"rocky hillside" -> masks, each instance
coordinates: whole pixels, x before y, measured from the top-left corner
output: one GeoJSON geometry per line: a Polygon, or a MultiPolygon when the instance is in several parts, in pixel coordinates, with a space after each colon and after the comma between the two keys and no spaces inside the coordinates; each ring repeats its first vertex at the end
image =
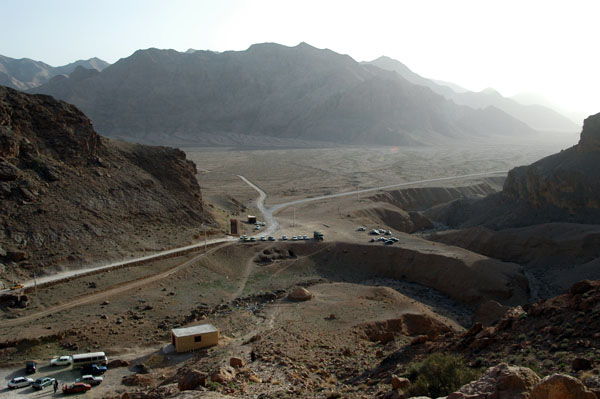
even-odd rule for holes
{"type": "Polygon", "coordinates": [[[63,66],[54,67],[40,61],[35,61],[27,58],[19,59],[15,59],[0,55],[0,84],[14,89],[25,90],[39,86],[47,82],[52,78],[58,75],[66,75],[70,74],[78,67],[100,71],[107,67],[110,64],[96,57],[86,60],[79,60],[63,66]]]}
{"type": "Polygon", "coordinates": [[[206,51],[182,53],[172,50],[140,50],[98,73],[74,74],[70,78],[58,77],[32,91],[38,93],[49,94],[76,105],[89,115],[100,133],[139,142],[177,144],[226,144],[230,136],[239,142],[241,136],[257,144],[265,145],[271,137],[351,144],[392,144],[397,145],[438,143],[465,138],[486,137],[490,135],[513,136],[531,135],[535,132],[522,122],[493,107],[478,110],[457,105],[427,88],[413,84],[396,74],[370,65],[361,65],[348,56],[302,44],[295,47],[287,47],[275,44],[256,44],[245,51],[217,53],[206,51]]]}
{"type": "Polygon", "coordinates": [[[39,275],[51,267],[110,260],[135,253],[162,248],[189,241],[206,219],[199,187],[195,178],[196,169],[181,150],[121,143],[103,138],[94,131],[91,121],[74,106],[43,95],[28,95],[0,86],[0,197],[2,201],[0,212],[0,278],[15,279],[35,272],[39,275]]]}

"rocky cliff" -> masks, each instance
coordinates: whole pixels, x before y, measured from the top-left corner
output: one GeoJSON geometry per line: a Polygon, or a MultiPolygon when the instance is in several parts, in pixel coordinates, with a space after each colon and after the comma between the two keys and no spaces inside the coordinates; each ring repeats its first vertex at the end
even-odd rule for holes
{"type": "Polygon", "coordinates": [[[510,171],[503,189],[503,193],[506,197],[518,201],[522,201],[536,210],[546,209],[550,212],[554,209],[568,219],[591,223],[600,223],[600,171],[598,167],[600,160],[600,113],[587,118],[584,123],[579,144],[571,148],[538,161],[531,165],[517,168],[510,171]]]}
{"type": "Polygon", "coordinates": [[[9,278],[39,274],[51,267],[103,261],[188,242],[206,220],[194,164],[186,159],[185,154],[177,149],[129,144],[106,139],[96,134],[90,120],[74,106],[43,95],[26,95],[5,87],[0,87],[0,197],[2,201],[0,212],[0,277],[9,278]]]}
{"type": "Polygon", "coordinates": [[[584,123],[580,141],[577,145],[542,159],[530,165],[515,168],[509,172],[501,192],[482,199],[466,198],[438,208],[428,210],[426,214],[431,219],[453,227],[469,227],[483,225],[496,230],[509,227],[520,227],[553,222],[561,222],[591,224],[600,224],[600,155],[600,113],[587,118],[584,123]]]}

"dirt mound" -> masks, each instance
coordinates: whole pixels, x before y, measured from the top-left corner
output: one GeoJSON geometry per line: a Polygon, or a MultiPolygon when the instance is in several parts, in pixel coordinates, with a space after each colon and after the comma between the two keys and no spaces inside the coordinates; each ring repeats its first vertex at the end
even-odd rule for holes
{"type": "Polygon", "coordinates": [[[131,254],[168,247],[174,244],[189,241],[203,221],[207,220],[195,175],[197,170],[182,151],[169,148],[134,145],[107,140],[95,133],[89,119],[75,107],[47,96],[22,94],[11,89],[0,87],[0,196],[3,206],[0,222],[0,262],[6,265],[0,278],[16,278],[31,275],[33,268],[39,272],[57,264],[73,264],[121,257],[123,253],[131,254]],[[23,253],[18,259],[10,254],[23,253]]]}

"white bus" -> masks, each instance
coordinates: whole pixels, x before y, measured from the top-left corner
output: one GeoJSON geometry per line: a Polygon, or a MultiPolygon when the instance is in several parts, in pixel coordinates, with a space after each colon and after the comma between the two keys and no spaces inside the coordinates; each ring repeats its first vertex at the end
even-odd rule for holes
{"type": "Polygon", "coordinates": [[[89,364],[106,365],[107,363],[107,355],[103,352],[94,352],[92,353],[76,354],[72,356],[73,364],[73,368],[78,368],[85,365],[89,364]]]}

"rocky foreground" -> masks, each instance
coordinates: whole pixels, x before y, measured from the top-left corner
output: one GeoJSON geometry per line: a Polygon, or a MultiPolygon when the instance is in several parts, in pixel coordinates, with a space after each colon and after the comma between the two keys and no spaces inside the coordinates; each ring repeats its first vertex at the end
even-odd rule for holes
{"type": "Polygon", "coordinates": [[[205,214],[199,186],[195,178],[196,167],[177,149],[126,144],[103,138],[94,131],[91,121],[74,106],[44,95],[28,95],[0,86],[0,216],[0,277],[5,283],[31,277],[35,271],[38,276],[56,265],[66,266],[108,260],[189,241],[209,217],[205,214]]]}
{"type": "MultiPolygon", "coordinates": [[[[138,366],[135,373],[123,378],[125,389],[111,397],[125,399],[225,397],[262,398],[402,398],[493,399],[600,399],[600,281],[582,281],[560,296],[527,306],[504,309],[504,315],[497,309],[498,320],[490,325],[477,322],[465,333],[454,330],[425,316],[408,314],[394,321],[356,325],[353,329],[341,334],[330,328],[319,331],[302,330],[300,325],[290,324],[246,339],[242,345],[251,355],[238,356],[243,351],[229,339],[211,351],[202,351],[183,363],[172,365],[162,355],[154,355],[138,366]],[[427,368],[419,366],[432,360],[436,366],[427,368]],[[423,390],[437,394],[425,396],[423,390]],[[393,347],[399,348],[386,356],[393,347]]],[[[310,289],[291,290],[287,297],[288,312],[295,313],[294,308],[316,300],[310,289]]],[[[332,314],[324,319],[333,326],[338,315],[332,314]]]]}

